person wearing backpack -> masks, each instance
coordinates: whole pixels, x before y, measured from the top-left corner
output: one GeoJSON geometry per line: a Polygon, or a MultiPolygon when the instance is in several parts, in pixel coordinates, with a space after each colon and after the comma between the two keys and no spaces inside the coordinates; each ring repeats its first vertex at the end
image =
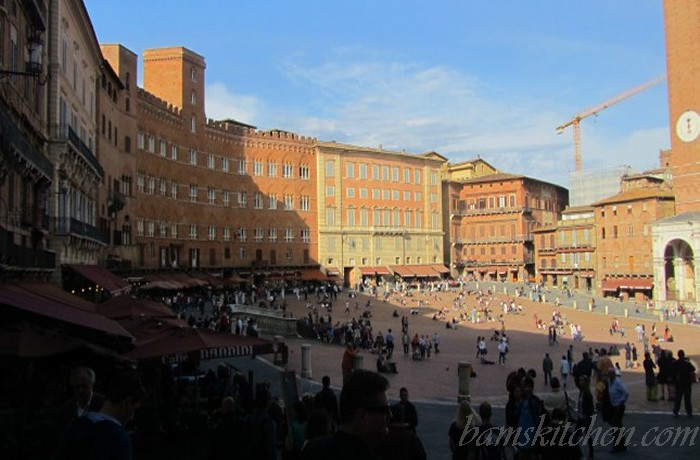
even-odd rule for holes
{"type": "Polygon", "coordinates": [[[99,412],[90,412],[74,420],[62,435],[53,457],[54,460],[131,460],[133,455],[131,440],[124,426],[133,420],[135,412],[140,406],[145,393],[136,369],[126,368],[117,371],[109,378],[105,380],[105,400],[99,412]]]}

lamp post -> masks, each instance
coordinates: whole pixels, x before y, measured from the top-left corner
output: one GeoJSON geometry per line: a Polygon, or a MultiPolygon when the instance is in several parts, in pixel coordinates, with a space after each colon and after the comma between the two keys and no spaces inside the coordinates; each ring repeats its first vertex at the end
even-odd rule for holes
{"type": "Polygon", "coordinates": [[[44,44],[42,39],[40,30],[34,29],[28,34],[27,41],[27,53],[28,59],[25,71],[11,70],[0,70],[0,79],[16,76],[23,76],[33,78],[37,78],[38,85],[45,85],[49,78],[48,73],[42,80],[43,61],[43,54],[44,44]]]}

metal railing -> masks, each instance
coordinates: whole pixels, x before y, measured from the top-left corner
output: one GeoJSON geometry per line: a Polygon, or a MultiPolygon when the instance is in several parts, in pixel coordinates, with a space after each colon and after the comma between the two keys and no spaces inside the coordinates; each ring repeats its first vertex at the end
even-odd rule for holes
{"type": "Polygon", "coordinates": [[[107,244],[109,241],[108,235],[103,231],[92,225],[78,220],[74,218],[62,217],[55,217],[54,220],[53,231],[57,234],[65,235],[68,234],[73,234],[107,244]]]}
{"type": "Polygon", "coordinates": [[[99,163],[91,149],[83,142],[75,131],[68,124],[56,124],[52,126],[52,135],[54,139],[67,141],[72,145],[74,149],[82,155],[87,163],[97,172],[100,177],[104,177],[104,171],[102,167],[99,163]]]}

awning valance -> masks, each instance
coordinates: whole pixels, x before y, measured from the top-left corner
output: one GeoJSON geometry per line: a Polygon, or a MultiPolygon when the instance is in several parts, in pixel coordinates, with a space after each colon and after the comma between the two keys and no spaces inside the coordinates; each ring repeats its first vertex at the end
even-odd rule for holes
{"type": "Polygon", "coordinates": [[[653,283],[652,279],[646,278],[635,278],[631,279],[626,279],[620,280],[620,289],[635,290],[651,290],[653,287],[653,283]]]}
{"type": "Polygon", "coordinates": [[[389,267],[393,270],[393,272],[403,278],[416,276],[413,270],[409,266],[401,265],[395,265],[397,266],[393,266],[389,267]]]}
{"type": "Polygon", "coordinates": [[[387,267],[383,266],[376,266],[372,268],[374,268],[377,275],[381,276],[386,275],[390,275],[391,273],[387,267]]]}
{"type": "Polygon", "coordinates": [[[605,279],[607,280],[602,280],[601,285],[601,290],[604,291],[610,291],[608,292],[617,291],[619,288],[622,280],[616,279],[605,279]]]}
{"type": "Polygon", "coordinates": [[[72,264],[67,266],[81,276],[98,286],[102,287],[113,295],[118,295],[128,293],[130,290],[131,286],[128,281],[114,274],[105,268],[97,265],[88,265],[72,264]]]}
{"type": "Polygon", "coordinates": [[[449,267],[448,269],[445,265],[439,264],[432,264],[431,267],[432,269],[441,274],[449,274],[450,272],[449,267]]]}
{"type": "Polygon", "coordinates": [[[359,269],[362,275],[365,276],[374,276],[376,273],[374,267],[359,267],[359,269]]]}
{"type": "Polygon", "coordinates": [[[327,267],[326,270],[327,275],[330,276],[337,276],[341,273],[340,272],[337,267],[327,267]]]}

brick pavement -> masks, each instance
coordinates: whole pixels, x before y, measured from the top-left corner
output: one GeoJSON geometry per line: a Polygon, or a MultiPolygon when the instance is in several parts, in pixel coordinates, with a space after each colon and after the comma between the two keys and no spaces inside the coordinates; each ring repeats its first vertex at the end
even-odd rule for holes
{"type": "MultiPolygon", "coordinates": [[[[430,319],[437,309],[450,305],[456,294],[448,292],[437,293],[439,299],[423,294],[417,294],[407,306],[402,308],[396,301],[383,302],[372,298],[373,330],[386,332],[388,327],[400,332],[400,318],[391,317],[394,309],[409,317],[409,330],[411,337],[414,333],[431,335],[436,331],[440,334],[442,352],[428,360],[418,362],[404,356],[398,346],[394,354],[399,374],[387,376],[391,384],[388,397],[397,399],[399,387],[406,386],[414,400],[455,402],[458,391],[457,365],[461,360],[474,363],[476,338],[479,334],[490,337],[498,323],[475,324],[463,323],[455,330],[445,328],[445,322],[430,319]],[[430,302],[431,306],[420,308],[421,315],[409,315],[409,309],[416,306],[418,298],[430,302]]],[[[524,314],[506,316],[506,325],[511,342],[506,366],[473,364],[477,377],[472,379],[471,392],[473,400],[488,400],[497,405],[505,404],[506,397],[505,380],[508,373],[520,367],[533,368],[541,375],[541,362],[545,352],[549,352],[555,362],[555,376],[558,368],[557,363],[570,344],[574,345],[576,362],[584,350],[615,344],[622,346],[627,340],[634,341],[634,325],[643,321],[649,331],[653,320],[641,320],[637,318],[619,318],[627,333],[626,337],[610,336],[608,331],[612,316],[568,309],[561,311],[572,321],[583,325],[584,342],[572,342],[568,336],[561,337],[558,345],[548,347],[546,331],[535,329],[533,315],[536,311],[541,319],[548,320],[554,305],[534,302],[527,299],[517,299],[522,302],[524,314]]],[[[329,375],[336,385],[341,381],[340,363],[343,351],[343,346],[326,344],[311,340],[289,339],[290,354],[288,368],[301,372],[301,343],[311,343],[312,365],[312,378],[318,382],[323,375],[329,375]]],[[[623,378],[631,392],[629,410],[671,412],[668,402],[646,402],[643,369],[633,370],[623,370],[623,378]]],[[[697,337],[698,327],[673,323],[671,327],[677,342],[665,345],[675,353],[681,345],[690,357],[697,361],[700,354],[700,341],[697,337]]],[[[350,318],[343,314],[344,293],[337,300],[333,313],[333,322],[350,318]]],[[[291,310],[298,316],[307,314],[304,304],[288,297],[291,310]]],[[[374,369],[376,356],[363,351],[365,368],[374,369]]],[[[496,343],[487,341],[490,359],[497,361],[496,343]]],[[[539,374],[535,390],[539,393],[548,392],[539,374]]],[[[614,358],[624,367],[624,356],[614,358]]],[[[643,356],[641,344],[637,344],[641,360],[643,356]]],[[[664,329],[662,323],[656,324],[660,332],[664,329]]],[[[358,298],[360,305],[364,303],[364,298],[358,298]]],[[[695,407],[700,407],[696,396],[695,407]]]]}

